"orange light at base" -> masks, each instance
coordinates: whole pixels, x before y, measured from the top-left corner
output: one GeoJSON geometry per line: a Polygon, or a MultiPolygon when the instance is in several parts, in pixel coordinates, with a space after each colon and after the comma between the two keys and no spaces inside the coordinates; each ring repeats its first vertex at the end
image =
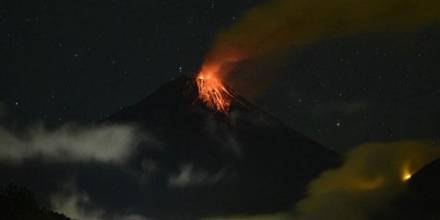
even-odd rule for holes
{"type": "Polygon", "coordinates": [[[404,173],[402,176],[402,181],[407,181],[412,177],[411,173],[407,172],[408,173],[404,173]]]}
{"type": "Polygon", "coordinates": [[[223,84],[222,80],[218,77],[215,71],[209,70],[208,71],[205,67],[199,74],[196,79],[196,83],[198,88],[198,94],[199,98],[210,108],[223,113],[227,114],[229,110],[231,104],[232,94],[228,90],[223,84]]]}
{"type": "Polygon", "coordinates": [[[401,180],[404,182],[409,181],[407,180],[411,179],[412,175],[411,172],[410,172],[408,167],[404,167],[403,171],[402,169],[401,180]]]}

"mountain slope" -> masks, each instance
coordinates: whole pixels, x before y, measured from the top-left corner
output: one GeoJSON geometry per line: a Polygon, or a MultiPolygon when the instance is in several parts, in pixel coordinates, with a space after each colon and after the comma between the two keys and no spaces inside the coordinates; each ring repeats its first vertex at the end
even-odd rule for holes
{"type": "Polygon", "coordinates": [[[229,114],[224,114],[211,109],[198,99],[198,91],[194,78],[182,77],[169,82],[140,102],[124,109],[106,119],[107,122],[134,123],[156,138],[160,143],[160,147],[154,148],[140,145],[136,154],[131,161],[131,166],[138,169],[147,163],[156,167],[149,177],[149,186],[145,200],[145,213],[156,217],[174,219],[190,219],[202,216],[241,213],[263,213],[290,209],[304,194],[306,184],[324,170],[339,165],[338,155],[286,126],[279,120],[253,106],[230,89],[233,98],[229,114]]]}

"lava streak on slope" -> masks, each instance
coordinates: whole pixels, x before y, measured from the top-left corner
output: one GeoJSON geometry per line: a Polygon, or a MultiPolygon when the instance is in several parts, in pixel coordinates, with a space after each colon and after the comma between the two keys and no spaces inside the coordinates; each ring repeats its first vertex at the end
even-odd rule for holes
{"type": "Polygon", "coordinates": [[[196,76],[196,82],[198,90],[198,95],[200,100],[204,102],[208,107],[219,112],[227,114],[229,110],[233,96],[233,95],[224,85],[222,81],[214,71],[206,68],[205,68],[196,76]]]}

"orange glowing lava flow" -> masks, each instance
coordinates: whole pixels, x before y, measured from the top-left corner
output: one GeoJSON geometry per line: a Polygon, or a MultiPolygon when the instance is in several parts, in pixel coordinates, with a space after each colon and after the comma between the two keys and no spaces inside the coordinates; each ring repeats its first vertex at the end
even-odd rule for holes
{"type": "Polygon", "coordinates": [[[224,85],[220,78],[219,78],[213,73],[209,71],[201,71],[197,77],[196,82],[198,89],[198,94],[200,99],[210,108],[223,113],[227,114],[229,110],[231,103],[232,95],[224,85]]]}

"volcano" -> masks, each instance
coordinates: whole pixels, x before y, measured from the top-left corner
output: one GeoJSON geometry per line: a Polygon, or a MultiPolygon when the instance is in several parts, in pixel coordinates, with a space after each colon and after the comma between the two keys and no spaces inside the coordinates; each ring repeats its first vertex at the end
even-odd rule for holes
{"type": "Polygon", "coordinates": [[[409,181],[407,189],[403,194],[396,198],[388,214],[389,215],[382,219],[403,219],[401,220],[420,219],[427,220],[440,219],[439,202],[440,204],[440,188],[439,190],[440,182],[440,159],[437,159],[423,167],[413,175],[409,181]]]}
{"type": "Polygon", "coordinates": [[[197,82],[193,77],[182,76],[165,84],[156,91],[138,103],[123,109],[104,121],[112,123],[125,123],[134,124],[157,140],[159,147],[152,147],[140,144],[129,165],[135,169],[148,171],[148,179],[143,200],[146,215],[161,219],[196,219],[201,217],[237,214],[252,214],[276,212],[290,210],[298,200],[304,196],[307,183],[324,170],[337,166],[341,160],[337,154],[290,128],[279,120],[251,104],[231,89],[227,88],[230,100],[227,115],[209,107],[199,98],[197,82]]]}

